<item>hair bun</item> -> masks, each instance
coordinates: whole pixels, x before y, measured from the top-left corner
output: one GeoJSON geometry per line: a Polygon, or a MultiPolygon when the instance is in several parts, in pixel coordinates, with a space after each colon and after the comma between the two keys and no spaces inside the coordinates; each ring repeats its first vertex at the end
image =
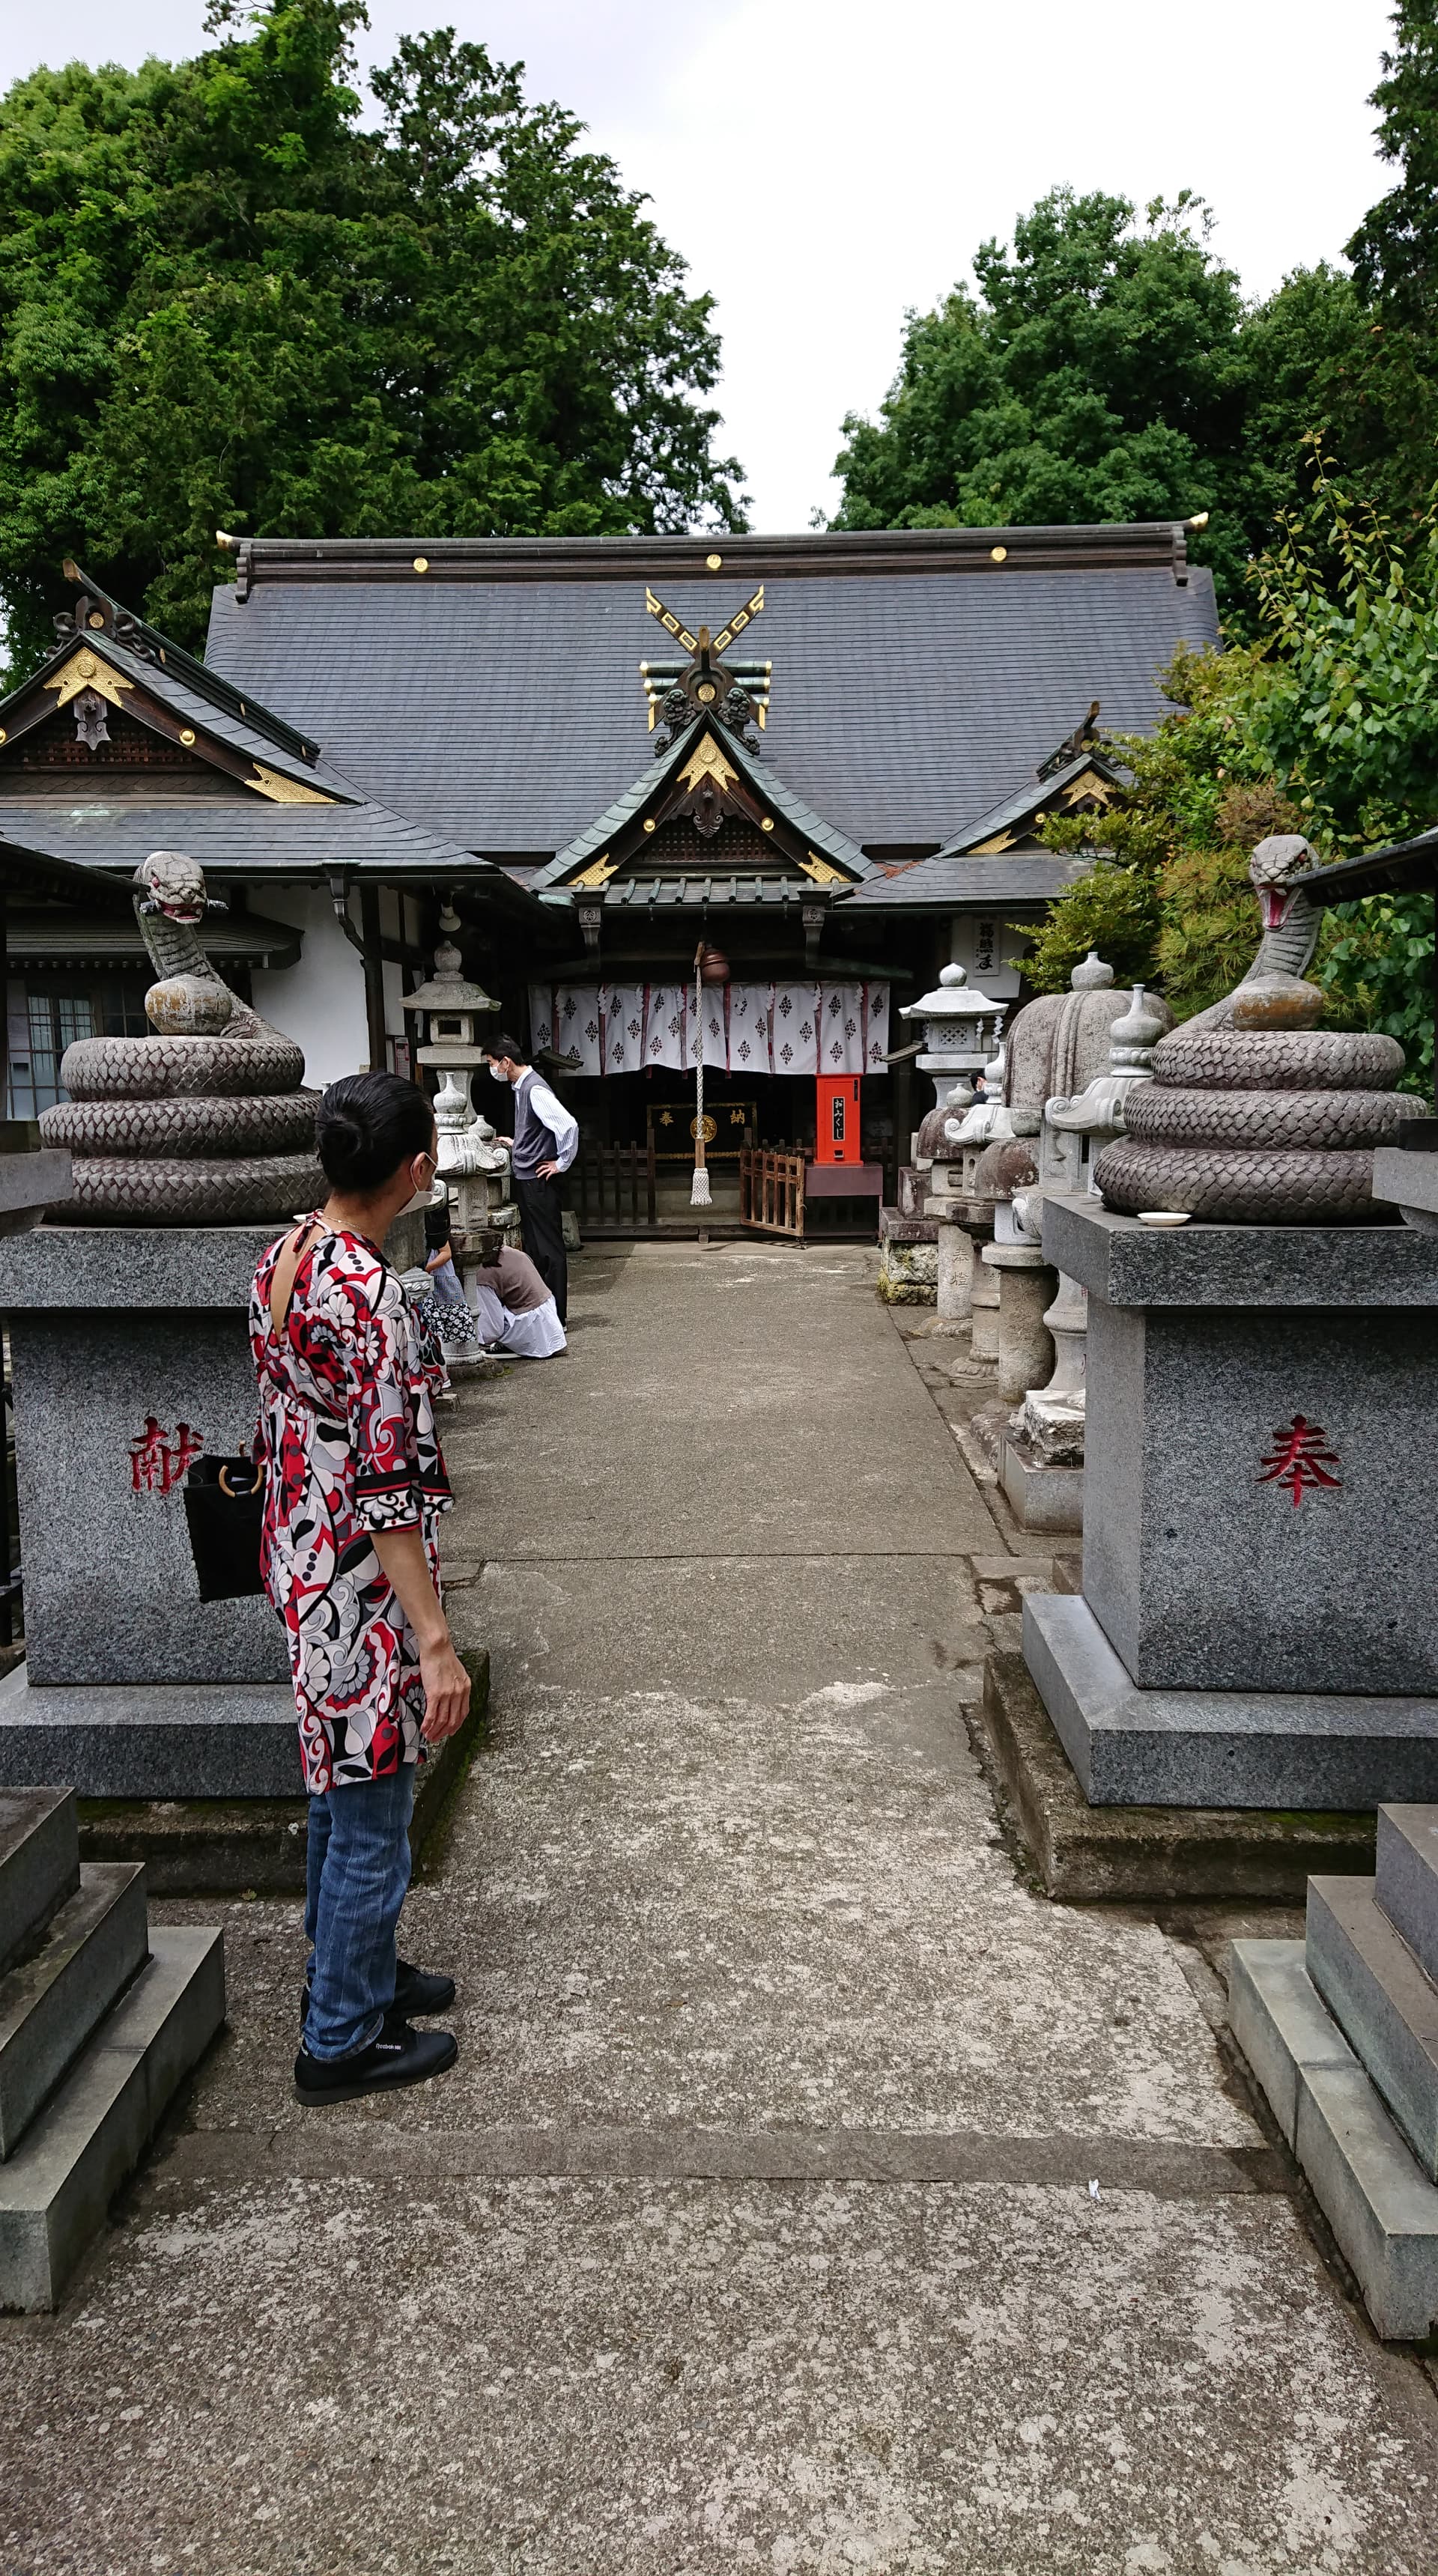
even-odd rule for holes
{"type": "Polygon", "coordinates": [[[316,1140],[320,1162],[331,1185],[367,1193],[385,1186],[410,1160],[433,1149],[434,1114],[427,1096],[415,1084],[385,1070],[345,1076],[325,1090],[317,1117],[316,1140]]]}

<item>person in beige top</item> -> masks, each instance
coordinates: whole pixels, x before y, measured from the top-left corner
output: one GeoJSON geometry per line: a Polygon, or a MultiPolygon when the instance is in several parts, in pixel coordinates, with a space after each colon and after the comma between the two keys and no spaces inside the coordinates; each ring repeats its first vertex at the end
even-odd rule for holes
{"type": "Polygon", "coordinates": [[[555,1299],[537,1267],[528,1254],[504,1242],[497,1234],[488,1234],[481,1243],[482,1264],[472,1275],[477,1319],[485,1345],[506,1355],[540,1359],[557,1355],[567,1348],[565,1329],[559,1319],[555,1299]]]}

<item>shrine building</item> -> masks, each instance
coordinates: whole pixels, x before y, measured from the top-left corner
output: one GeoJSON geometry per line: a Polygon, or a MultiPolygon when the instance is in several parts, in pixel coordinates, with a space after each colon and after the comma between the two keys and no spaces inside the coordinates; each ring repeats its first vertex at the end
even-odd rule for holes
{"type": "Polygon", "coordinates": [[[688,1179],[694,1060],[702,1044],[716,1204],[740,1143],[813,1144],[819,1073],[858,1078],[864,1153],[891,1171],[930,1097],[897,1014],[953,960],[994,1000],[1020,1001],[1028,931],[1087,861],[1053,856],[1037,837],[1046,814],[1092,815],[1096,848],[1118,775],[1106,738],[1151,730],[1165,709],[1158,678],[1178,645],[1218,645],[1211,575],[1188,563],[1183,525],[569,540],[231,540],[237,578],[216,590],[203,662],[184,652],[67,564],[74,597],[44,663],[0,704],[0,880],[5,888],[8,1114],[26,1118],[56,1099],[64,1045],[89,1032],[139,1032],[151,969],[127,908],[55,899],[37,862],[56,858],[122,881],[153,848],[190,852],[227,908],[205,925],[213,962],[258,1009],[301,1042],[315,1084],[372,1060],[409,1070],[416,1031],[403,999],[429,972],[442,899],[455,904],[465,964],[565,1091],[589,1146],[654,1146],[661,1172],[688,1179]],[[701,941],[728,964],[695,1013],[694,960],[701,941]]]}

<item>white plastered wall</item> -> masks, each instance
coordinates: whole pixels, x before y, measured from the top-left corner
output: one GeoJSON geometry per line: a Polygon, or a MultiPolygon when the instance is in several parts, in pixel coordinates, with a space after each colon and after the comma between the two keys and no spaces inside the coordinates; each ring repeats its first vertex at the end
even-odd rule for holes
{"type": "Polygon", "coordinates": [[[297,927],[303,934],[300,958],[292,968],[256,970],[251,978],[254,1007],[266,1019],[300,1044],[306,1057],[305,1083],[317,1088],[368,1065],[368,1045],[363,964],[359,953],[348,943],[334,914],[327,888],[268,884],[250,890],[254,910],[297,927]]]}

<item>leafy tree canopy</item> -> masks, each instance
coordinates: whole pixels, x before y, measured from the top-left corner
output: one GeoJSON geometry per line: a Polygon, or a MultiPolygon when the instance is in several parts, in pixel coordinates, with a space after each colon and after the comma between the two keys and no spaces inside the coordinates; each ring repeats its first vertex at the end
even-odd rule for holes
{"type": "Polygon", "coordinates": [[[208,50],[189,63],[38,71],[0,99],[0,589],[21,660],[46,642],[59,562],[67,552],[187,644],[202,641],[211,585],[224,569],[214,529],[294,535],[596,533],[744,524],[735,463],[712,454],[717,414],[696,399],[714,386],[720,360],[709,298],[686,293],[685,271],[606,156],[582,148],[580,124],[558,107],[527,102],[520,72],[446,31],[406,39],[372,83],[383,117],[366,129],[351,79],[362,0],[216,0],[208,50]]]}
{"type": "MultiPolygon", "coordinates": [[[[1110,852],[1053,909],[1026,969],[1039,990],[1061,989],[1076,961],[1095,943],[1123,975],[1159,981],[1181,1018],[1222,995],[1251,962],[1259,929],[1246,871],[1254,844],[1271,831],[1302,830],[1329,859],[1426,828],[1438,810],[1438,502],[1410,536],[1350,496],[1317,459],[1314,498],[1255,569],[1258,638],[1219,655],[1182,650],[1164,680],[1174,709],[1153,735],[1119,745],[1130,775],[1104,825],[1110,852]]],[[[1334,1024],[1384,1028],[1405,1046],[1408,1087],[1429,1093],[1433,1077],[1433,897],[1407,893],[1341,906],[1326,916],[1316,968],[1334,1024]]],[[[1042,828],[1049,847],[1074,852],[1092,835],[1093,823],[1055,818],[1042,828]]]]}
{"type": "Polygon", "coordinates": [[[1128,199],[1058,189],[1017,222],[1011,250],[991,239],[973,261],[980,295],[959,284],[935,312],[908,316],[898,376],[876,424],[850,414],[836,470],[845,482],[838,527],[1031,524],[1214,516],[1195,549],[1233,593],[1268,495],[1245,445],[1247,378],[1240,342],[1244,310],[1237,279],[1208,249],[1208,210],[1185,191],[1172,205],[1150,204],[1141,229],[1128,199]]]}

